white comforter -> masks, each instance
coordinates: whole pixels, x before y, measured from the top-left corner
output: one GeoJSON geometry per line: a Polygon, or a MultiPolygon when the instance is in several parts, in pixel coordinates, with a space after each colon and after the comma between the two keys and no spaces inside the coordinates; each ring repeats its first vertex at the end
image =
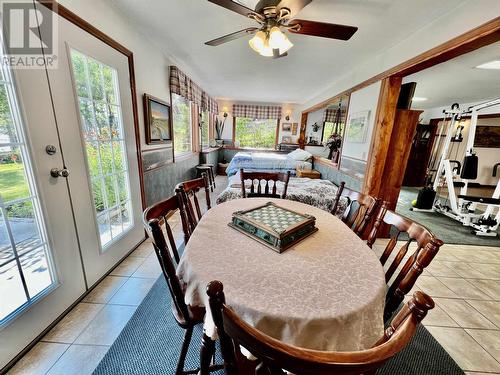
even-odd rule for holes
{"type": "Polygon", "coordinates": [[[284,172],[290,171],[292,175],[295,175],[296,168],[299,166],[306,170],[312,168],[311,162],[305,161],[299,161],[289,158],[287,154],[268,152],[238,152],[231,161],[226,171],[227,175],[230,176],[234,175],[242,168],[246,170],[284,172]]]}

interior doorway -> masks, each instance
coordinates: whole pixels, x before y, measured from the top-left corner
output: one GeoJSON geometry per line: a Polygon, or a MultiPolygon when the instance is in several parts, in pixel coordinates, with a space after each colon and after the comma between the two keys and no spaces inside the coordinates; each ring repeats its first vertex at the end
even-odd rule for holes
{"type": "Polygon", "coordinates": [[[413,140],[412,149],[397,207],[398,212],[417,221],[428,224],[445,243],[491,246],[500,246],[500,231],[497,226],[499,205],[498,198],[500,173],[495,173],[500,161],[500,105],[493,100],[500,98],[500,79],[498,67],[494,62],[498,57],[499,41],[446,62],[405,77],[403,83],[416,82],[416,88],[411,107],[422,111],[417,132],[413,140]],[[436,196],[423,205],[417,202],[419,191],[426,185],[433,186],[436,196]]]}

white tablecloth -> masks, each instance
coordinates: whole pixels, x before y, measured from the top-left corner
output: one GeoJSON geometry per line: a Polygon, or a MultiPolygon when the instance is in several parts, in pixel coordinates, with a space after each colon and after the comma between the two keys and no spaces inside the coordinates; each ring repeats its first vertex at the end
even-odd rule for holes
{"type": "MultiPolygon", "coordinates": [[[[291,345],[318,350],[357,350],[371,347],[383,334],[383,312],[386,289],[383,268],[373,251],[336,217],[320,209],[298,202],[265,198],[236,199],[216,206],[207,212],[199,223],[184,251],[177,271],[186,288],[186,304],[208,307],[206,288],[208,282],[219,279],[224,285],[227,303],[246,321],[264,333],[291,345]],[[316,217],[317,232],[280,255],[274,251],[228,226],[233,212],[253,208],[269,201],[301,213],[306,213],[316,217]]],[[[204,329],[210,337],[216,337],[213,321],[208,308],[204,329]]]]}

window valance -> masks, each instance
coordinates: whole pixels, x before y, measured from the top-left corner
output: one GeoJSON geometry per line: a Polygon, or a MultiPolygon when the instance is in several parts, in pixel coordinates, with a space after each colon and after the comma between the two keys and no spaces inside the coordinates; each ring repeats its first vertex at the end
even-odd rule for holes
{"type": "Polygon", "coordinates": [[[207,110],[213,113],[218,113],[218,103],[204,91],[182,71],[177,66],[170,66],[170,91],[185,98],[186,99],[198,105],[203,111],[207,110]]]}
{"type": "Polygon", "coordinates": [[[242,117],[254,119],[280,119],[282,115],[282,106],[268,106],[250,105],[234,104],[232,113],[233,117],[242,117]]]}
{"type": "MultiPolygon", "coordinates": [[[[329,108],[324,111],[323,122],[326,122],[335,123],[337,119],[337,113],[338,109],[330,108],[329,108]]],[[[345,114],[346,108],[342,107],[344,108],[341,108],[339,121],[342,122],[342,120],[345,116],[345,114]]]]}

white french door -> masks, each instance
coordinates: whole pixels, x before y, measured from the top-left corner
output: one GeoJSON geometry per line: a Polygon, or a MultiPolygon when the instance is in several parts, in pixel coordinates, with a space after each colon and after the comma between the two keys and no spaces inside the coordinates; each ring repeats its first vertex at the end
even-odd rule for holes
{"type": "Polygon", "coordinates": [[[58,26],[59,32],[59,69],[48,70],[49,78],[53,93],[53,100],[66,162],[70,171],[68,179],[81,246],[83,262],[88,285],[92,285],[127,253],[145,237],[141,219],[141,195],[129,73],[129,66],[127,57],[65,19],[60,18],[58,26]]]}
{"type": "Polygon", "coordinates": [[[30,69],[10,71],[4,68],[0,73],[0,370],[144,238],[141,220],[141,198],[128,63],[125,56],[59,16],[59,52],[57,69],[30,69]]]}

